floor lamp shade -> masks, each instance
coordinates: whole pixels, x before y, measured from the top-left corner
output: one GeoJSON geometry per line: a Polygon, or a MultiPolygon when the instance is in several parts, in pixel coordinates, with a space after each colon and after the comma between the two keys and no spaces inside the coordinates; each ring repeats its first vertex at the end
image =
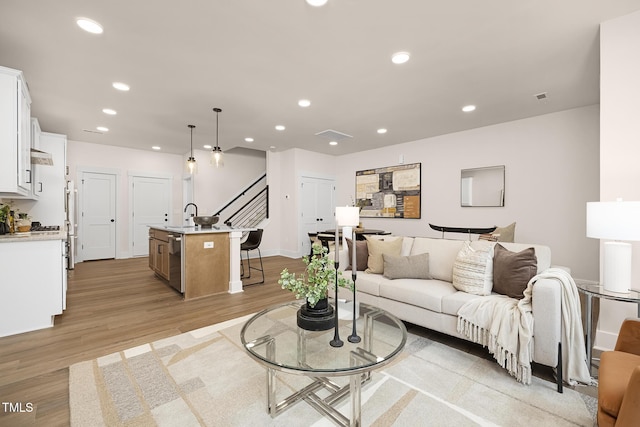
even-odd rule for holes
{"type": "Polygon", "coordinates": [[[359,222],[359,208],[346,206],[347,207],[336,207],[336,224],[342,227],[349,226],[353,227],[358,226],[359,222]]]}
{"type": "Polygon", "coordinates": [[[587,213],[586,217],[587,227],[587,237],[600,239],[615,240],[604,243],[603,260],[603,288],[608,291],[622,293],[628,293],[631,287],[632,249],[631,244],[619,240],[634,241],[640,240],[640,202],[634,201],[617,201],[613,202],[587,202],[587,213]]]}

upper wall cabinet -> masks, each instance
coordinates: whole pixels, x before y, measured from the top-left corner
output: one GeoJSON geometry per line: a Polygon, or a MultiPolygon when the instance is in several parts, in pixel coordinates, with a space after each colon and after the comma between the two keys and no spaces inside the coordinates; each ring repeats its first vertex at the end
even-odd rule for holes
{"type": "Polygon", "coordinates": [[[31,146],[31,119],[30,114],[31,100],[25,80],[21,71],[0,66],[0,152],[0,197],[7,197],[28,198],[32,197],[32,171],[30,154],[31,146]]]}

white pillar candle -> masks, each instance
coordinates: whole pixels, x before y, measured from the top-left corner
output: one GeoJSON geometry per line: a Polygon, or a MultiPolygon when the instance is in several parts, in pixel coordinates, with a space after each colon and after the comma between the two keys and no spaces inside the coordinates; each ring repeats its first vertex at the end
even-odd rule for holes
{"type": "Polygon", "coordinates": [[[355,230],[353,230],[352,237],[352,264],[351,262],[352,270],[352,275],[355,275],[357,271],[356,254],[356,235],[355,230]]]}

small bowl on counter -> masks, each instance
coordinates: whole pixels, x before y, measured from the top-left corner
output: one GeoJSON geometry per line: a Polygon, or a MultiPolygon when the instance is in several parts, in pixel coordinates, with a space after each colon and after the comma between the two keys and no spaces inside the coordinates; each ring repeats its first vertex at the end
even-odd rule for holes
{"type": "Polygon", "coordinates": [[[217,216],[194,216],[193,219],[194,223],[202,228],[210,228],[219,221],[219,217],[217,216]]]}

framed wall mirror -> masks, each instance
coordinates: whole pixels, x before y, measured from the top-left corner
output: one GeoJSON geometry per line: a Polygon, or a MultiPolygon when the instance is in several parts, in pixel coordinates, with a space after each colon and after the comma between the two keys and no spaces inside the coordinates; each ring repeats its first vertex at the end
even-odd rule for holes
{"type": "Polygon", "coordinates": [[[467,169],[461,170],[461,207],[500,207],[504,206],[505,188],[505,165],[467,169]]]}

